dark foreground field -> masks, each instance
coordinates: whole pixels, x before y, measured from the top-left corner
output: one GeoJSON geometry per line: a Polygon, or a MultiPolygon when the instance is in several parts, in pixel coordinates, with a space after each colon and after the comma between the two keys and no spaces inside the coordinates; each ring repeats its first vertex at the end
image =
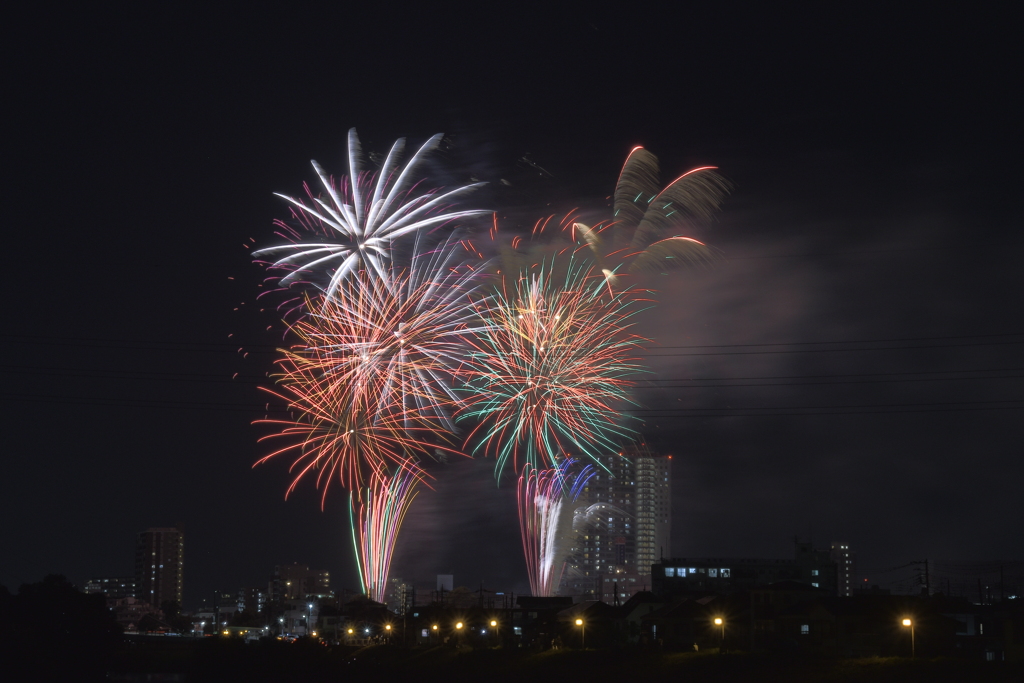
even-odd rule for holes
{"type": "Polygon", "coordinates": [[[784,681],[797,683],[815,681],[894,683],[961,681],[1024,681],[1024,664],[943,659],[913,661],[901,658],[850,660],[812,660],[741,654],[678,654],[636,650],[582,651],[567,650],[532,653],[510,650],[457,650],[447,647],[412,651],[383,646],[360,649],[327,648],[309,643],[266,642],[247,645],[237,642],[210,639],[168,647],[140,644],[120,653],[109,673],[110,679],[126,681],[156,680],[199,681],[300,681],[310,683],[325,681],[402,681],[458,683],[462,681],[535,683],[548,680],[609,681],[716,681],[784,681]]]}

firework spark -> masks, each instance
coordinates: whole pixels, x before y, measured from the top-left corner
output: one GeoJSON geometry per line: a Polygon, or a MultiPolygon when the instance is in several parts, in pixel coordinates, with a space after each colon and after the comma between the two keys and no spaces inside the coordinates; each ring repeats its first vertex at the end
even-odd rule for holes
{"type": "Polygon", "coordinates": [[[638,299],[632,290],[615,292],[606,286],[603,275],[592,266],[568,257],[556,270],[553,260],[500,283],[494,300],[481,311],[482,324],[478,332],[467,339],[470,347],[461,370],[465,405],[457,417],[479,421],[467,440],[477,442],[473,450],[496,455],[498,478],[509,459],[518,471],[520,459],[539,470],[554,466],[566,451],[590,457],[634,433],[620,422],[619,404],[631,402],[627,391],[640,367],[632,356],[645,340],[628,332],[638,299]]]}
{"type": "Polygon", "coordinates": [[[383,278],[387,278],[394,240],[423,230],[488,213],[476,210],[452,211],[450,205],[457,198],[485,183],[473,183],[449,191],[423,190],[414,182],[415,170],[429,152],[437,147],[443,136],[435,135],[418,150],[404,167],[399,167],[405,140],[400,139],[394,143],[378,173],[360,171],[361,156],[360,143],[354,128],[348,134],[348,175],[337,180],[327,175],[316,161],[311,162],[326,194],[316,194],[307,186],[308,201],[277,194],[292,205],[292,217],[304,232],[312,233],[316,240],[303,242],[301,232],[282,220],[276,222],[281,234],[290,243],[264,248],[253,253],[257,258],[270,257],[269,266],[290,271],[279,280],[282,287],[303,280],[320,280],[319,270],[330,275],[324,289],[328,300],[333,299],[342,283],[364,268],[383,278]]]}
{"type": "Polygon", "coordinates": [[[560,558],[560,544],[564,526],[563,511],[565,501],[574,502],[595,470],[591,464],[581,468],[574,468],[576,461],[568,457],[556,467],[543,470],[535,470],[528,464],[524,465],[518,483],[519,521],[532,595],[546,597],[555,595],[564,565],[564,558],[560,558]]]}

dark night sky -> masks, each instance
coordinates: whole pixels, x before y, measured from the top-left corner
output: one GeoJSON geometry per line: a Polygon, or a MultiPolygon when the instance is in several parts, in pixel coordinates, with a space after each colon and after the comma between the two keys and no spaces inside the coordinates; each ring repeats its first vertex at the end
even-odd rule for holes
{"type": "MultiPolygon", "coordinates": [[[[717,222],[696,234],[722,251],[719,264],[657,281],[661,305],[642,320],[641,331],[663,347],[650,361],[666,388],[640,390],[648,438],[675,456],[673,555],[789,557],[792,536],[848,540],[867,569],[913,560],[1024,560],[1021,441],[1024,400],[1021,171],[1021,55],[1009,16],[930,7],[927,13],[857,10],[750,14],[746,7],[544,14],[387,9],[381,13],[160,9],[137,6],[123,12],[35,15],[10,25],[5,60],[8,306],[3,332],[4,406],[0,583],[11,587],[58,572],[74,580],[132,572],[134,534],[146,527],[185,524],[187,607],[221,589],[264,583],[274,564],[297,561],[332,570],[338,587],[356,587],[342,498],[330,499],[324,513],[310,485],[285,502],[286,462],[250,468],[266,450],[256,443],[260,398],[254,380],[271,368],[263,347],[281,338],[279,321],[253,301],[261,275],[243,244],[267,245],[285,206],[272,192],[294,193],[314,178],[309,159],[341,172],[345,131],[355,125],[367,150],[382,150],[400,135],[416,144],[437,131],[451,134],[454,147],[436,166],[444,181],[514,179],[513,189],[482,194],[473,201],[534,216],[579,206],[600,211],[628,149],[641,143],[659,155],[666,178],[697,165],[717,164],[736,187],[717,222]],[[535,180],[517,161],[526,154],[554,176],[535,180]]],[[[494,489],[490,462],[463,461],[433,468],[437,489],[422,493],[407,521],[394,573],[423,580],[453,570],[459,583],[522,591],[526,589],[511,489],[494,489]]]]}

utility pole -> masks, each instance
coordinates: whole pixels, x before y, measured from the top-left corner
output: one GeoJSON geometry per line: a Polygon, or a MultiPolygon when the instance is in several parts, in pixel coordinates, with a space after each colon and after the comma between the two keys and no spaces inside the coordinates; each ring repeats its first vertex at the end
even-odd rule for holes
{"type": "Polygon", "coordinates": [[[755,631],[756,625],[754,596],[753,589],[750,592],[750,612],[751,616],[750,625],[750,648],[752,654],[755,650],[755,631]]]}

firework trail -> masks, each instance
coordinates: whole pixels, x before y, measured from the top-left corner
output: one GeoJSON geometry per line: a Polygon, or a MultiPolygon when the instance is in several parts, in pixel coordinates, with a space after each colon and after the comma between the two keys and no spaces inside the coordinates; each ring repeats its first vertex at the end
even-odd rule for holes
{"type": "Polygon", "coordinates": [[[447,191],[421,189],[414,179],[416,169],[427,154],[438,146],[443,136],[439,134],[431,138],[401,168],[400,161],[405,144],[402,138],[394,143],[378,173],[361,171],[361,146],[354,127],[348,134],[348,175],[337,179],[327,175],[316,161],[311,162],[323,188],[319,195],[306,185],[307,200],[277,194],[292,205],[292,218],[299,230],[284,221],[275,221],[279,234],[290,243],[261,249],[253,253],[258,258],[267,257],[271,269],[288,271],[278,282],[283,287],[302,281],[320,282],[329,274],[326,285],[322,287],[328,301],[336,297],[342,282],[364,269],[386,280],[394,240],[455,221],[489,213],[475,210],[453,211],[450,206],[454,200],[485,183],[475,183],[447,191]],[[303,240],[302,232],[311,233],[313,241],[303,240]]]}
{"type": "Polygon", "coordinates": [[[479,331],[467,338],[469,348],[460,371],[464,404],[457,417],[479,422],[466,441],[477,443],[472,451],[495,455],[497,478],[510,460],[517,471],[521,460],[538,470],[552,467],[567,453],[577,453],[587,459],[631,436],[634,431],[622,425],[618,404],[631,402],[627,391],[640,367],[633,356],[645,340],[628,332],[638,299],[632,290],[613,292],[593,265],[569,257],[557,271],[553,260],[514,278],[503,278],[492,301],[482,307],[479,331]]]}
{"type": "Polygon", "coordinates": [[[566,457],[558,466],[543,470],[533,469],[528,463],[523,466],[518,482],[518,495],[520,528],[532,595],[546,597],[554,595],[557,589],[564,563],[559,561],[563,509],[566,498],[571,503],[575,500],[595,471],[591,464],[574,471],[575,460],[566,457]]]}
{"type": "Polygon", "coordinates": [[[410,471],[398,468],[393,475],[376,473],[366,485],[357,492],[350,493],[350,518],[353,544],[356,554],[362,590],[372,600],[385,603],[390,564],[403,520],[416,495],[419,479],[410,471]]]}

